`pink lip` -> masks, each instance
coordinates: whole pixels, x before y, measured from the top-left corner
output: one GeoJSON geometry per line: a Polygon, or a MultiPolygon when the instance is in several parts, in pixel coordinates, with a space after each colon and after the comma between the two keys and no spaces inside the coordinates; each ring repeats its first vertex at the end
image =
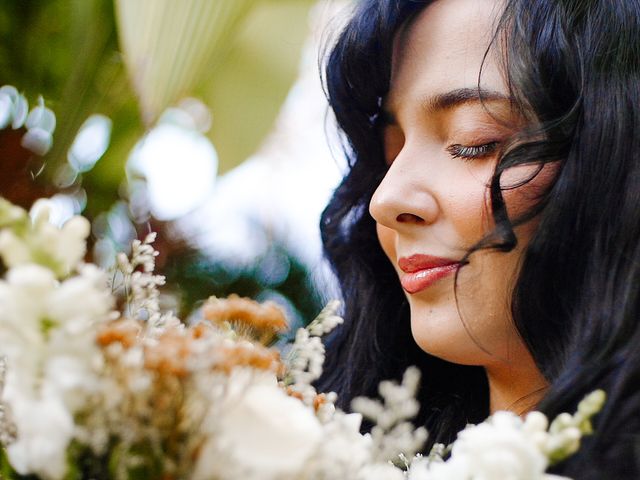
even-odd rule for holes
{"type": "Polygon", "coordinates": [[[398,264],[400,268],[404,273],[400,277],[401,284],[405,291],[411,294],[419,292],[427,288],[440,279],[456,271],[460,266],[459,261],[427,255],[416,254],[409,257],[404,257],[398,260],[398,264]]]}

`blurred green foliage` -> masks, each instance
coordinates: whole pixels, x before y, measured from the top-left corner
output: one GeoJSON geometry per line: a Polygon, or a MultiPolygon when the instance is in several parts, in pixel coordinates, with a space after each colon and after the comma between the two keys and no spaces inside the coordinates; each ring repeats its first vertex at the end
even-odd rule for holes
{"type": "MultiPolygon", "coordinates": [[[[67,162],[67,153],[81,125],[92,113],[104,114],[113,121],[110,146],[92,170],[81,174],[73,188],[83,187],[88,195],[83,214],[92,220],[127,196],[124,186],[126,161],[130,152],[146,131],[141,118],[139,105],[120,51],[113,0],[1,0],[0,5],[0,85],[13,84],[33,104],[40,94],[56,115],[57,123],[52,150],[45,156],[45,166],[38,180],[45,184],[55,184],[57,171],[67,162]]],[[[192,93],[210,107],[213,114],[213,126],[209,134],[218,152],[221,172],[230,170],[254,152],[270,129],[282,103],[297,74],[300,53],[307,35],[310,0],[255,0],[226,45],[221,45],[215,62],[198,82],[192,93]]],[[[222,296],[232,292],[254,297],[271,288],[288,298],[299,312],[308,319],[315,315],[319,306],[304,268],[285,252],[290,268],[288,275],[280,284],[269,286],[260,280],[256,268],[234,273],[230,281],[229,268],[192,250],[174,257],[167,266],[169,282],[180,286],[182,300],[190,302],[214,294],[222,296]]]]}
{"type": "Polygon", "coordinates": [[[275,117],[281,106],[298,71],[299,58],[308,30],[309,0],[279,0],[261,4],[248,15],[228,53],[208,79],[198,87],[197,92],[211,108],[213,113],[213,125],[210,136],[220,156],[220,171],[227,171],[254,152],[271,128],[275,117]]]}
{"type": "Polygon", "coordinates": [[[288,316],[293,323],[306,324],[315,317],[322,306],[322,299],[316,292],[306,267],[293,257],[283,246],[274,243],[251,266],[239,267],[223,261],[214,262],[196,251],[168,259],[163,271],[169,279],[180,279],[181,290],[179,311],[184,316],[210,296],[222,298],[232,293],[262,301],[269,300],[282,296],[289,302],[288,316]]]}
{"type": "MultiPolygon", "coordinates": [[[[105,210],[118,198],[118,189],[125,175],[124,166],[129,152],[145,131],[140,118],[139,108],[119,50],[116,20],[112,0],[5,0],[0,3],[0,84],[14,84],[32,103],[39,94],[56,114],[58,121],[53,150],[46,156],[45,181],[52,181],[57,168],[66,161],[66,153],[82,123],[93,113],[101,113],[114,120],[110,148],[93,170],[86,174],[83,183],[89,193],[86,215],[92,217],[105,210]]],[[[219,154],[221,173],[240,163],[256,149],[270,129],[274,119],[296,75],[299,55],[307,33],[307,16],[312,2],[308,0],[256,1],[240,24],[231,44],[219,47],[225,55],[217,55],[218,63],[213,64],[194,89],[193,95],[200,97],[211,109],[215,119],[210,135],[219,154]]]]}
{"type": "Polygon", "coordinates": [[[144,131],[138,115],[137,102],[127,80],[126,72],[119,53],[112,0],[13,0],[0,3],[0,84],[13,84],[32,101],[39,95],[43,96],[47,104],[56,114],[57,126],[54,135],[54,146],[45,159],[44,182],[53,182],[57,169],[66,162],[66,154],[79,128],[91,113],[103,113],[113,120],[112,145],[99,164],[100,168],[86,175],[82,182],[89,193],[86,214],[91,218],[108,208],[118,196],[118,187],[124,177],[124,165],[128,152],[144,131]]]}

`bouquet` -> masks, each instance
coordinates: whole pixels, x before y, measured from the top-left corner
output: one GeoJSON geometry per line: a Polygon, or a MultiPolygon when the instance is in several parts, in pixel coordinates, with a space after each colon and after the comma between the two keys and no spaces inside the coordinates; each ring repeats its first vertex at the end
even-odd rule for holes
{"type": "Polygon", "coordinates": [[[165,279],[155,273],[154,234],[133,243],[131,255],[118,254],[115,270],[108,272],[84,261],[90,222],[77,216],[59,228],[49,223],[49,204],[39,199],[29,213],[0,198],[0,478],[85,479],[411,479],[416,480],[490,478],[501,479],[544,479],[547,467],[578,450],[581,437],[591,431],[591,417],[602,408],[604,393],[598,390],[583,400],[575,414],[562,414],[550,424],[542,413],[532,412],[524,419],[507,412],[498,412],[482,424],[465,428],[452,446],[436,445],[428,455],[419,455],[428,433],[410,422],[420,408],[415,396],[420,376],[416,368],[407,369],[401,383],[381,382],[379,399],[360,398],[353,402],[353,414],[335,408],[335,393],[318,393],[312,385],[322,372],[324,350],[321,337],[342,322],[333,301],[306,328],[298,330],[286,356],[269,346],[288,326],[283,312],[273,303],[260,304],[235,296],[205,301],[200,322],[186,324],[159,306],[159,289],[165,279]],[[363,417],[374,425],[369,434],[359,432],[363,417]]]}

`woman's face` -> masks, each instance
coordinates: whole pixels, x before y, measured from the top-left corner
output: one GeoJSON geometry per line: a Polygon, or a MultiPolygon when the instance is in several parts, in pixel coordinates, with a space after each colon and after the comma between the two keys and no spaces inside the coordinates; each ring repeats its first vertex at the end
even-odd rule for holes
{"type": "MultiPolygon", "coordinates": [[[[397,271],[411,309],[411,325],[414,338],[424,351],[456,363],[488,365],[530,358],[511,320],[510,300],[522,253],[536,228],[533,222],[516,228],[519,246],[507,254],[481,250],[470,256],[468,265],[461,268],[456,262],[493,227],[487,187],[495,167],[499,148],[523,124],[511,107],[508,91],[494,49],[485,57],[502,4],[493,0],[438,0],[423,10],[397,37],[394,45],[390,91],[383,104],[385,115],[384,138],[385,154],[389,169],[370,202],[370,211],[377,224],[377,233],[383,249],[397,271]],[[453,284],[458,270],[457,299],[453,284]]],[[[517,215],[529,204],[546,176],[544,172],[524,188],[503,192],[510,216],[517,215]]],[[[529,168],[506,173],[503,182],[509,183],[529,173],[529,168]]]]}

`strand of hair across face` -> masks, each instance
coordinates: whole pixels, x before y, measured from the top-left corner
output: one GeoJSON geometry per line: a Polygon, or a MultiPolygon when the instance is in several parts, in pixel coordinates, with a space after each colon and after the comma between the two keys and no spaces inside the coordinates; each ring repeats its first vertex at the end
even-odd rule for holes
{"type": "Polygon", "coordinates": [[[531,411],[538,405],[540,399],[538,395],[548,390],[549,386],[545,385],[519,398],[514,402],[507,406],[505,410],[510,411],[514,411],[514,408],[520,404],[535,395],[535,401],[526,403],[525,408],[516,412],[518,416],[522,416],[531,411]]]}

